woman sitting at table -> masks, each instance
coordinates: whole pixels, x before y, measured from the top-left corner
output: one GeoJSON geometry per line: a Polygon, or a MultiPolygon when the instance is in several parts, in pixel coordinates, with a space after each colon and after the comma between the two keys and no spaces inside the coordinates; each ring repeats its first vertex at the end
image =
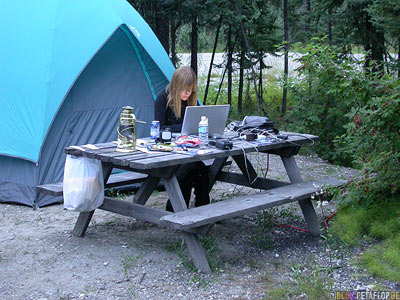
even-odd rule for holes
{"type": "MultiPolygon", "coordinates": [[[[180,132],[181,130],[185,112],[187,106],[197,106],[197,82],[196,75],[190,67],[181,67],[176,70],[173,75],[171,81],[163,91],[158,96],[155,103],[155,120],[159,120],[161,129],[170,128],[172,132],[180,132]]],[[[204,163],[199,161],[178,166],[177,174],[176,174],[186,205],[189,206],[192,188],[194,187],[195,203],[196,207],[210,203],[208,191],[209,182],[208,171],[204,163]]],[[[166,211],[174,211],[169,199],[166,206],[166,211]]]]}

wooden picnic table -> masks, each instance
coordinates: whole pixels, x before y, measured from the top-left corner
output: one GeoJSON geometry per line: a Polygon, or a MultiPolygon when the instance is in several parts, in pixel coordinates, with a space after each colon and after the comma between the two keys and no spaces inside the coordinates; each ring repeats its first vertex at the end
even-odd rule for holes
{"type": "MultiPolygon", "coordinates": [[[[146,153],[139,151],[128,153],[116,152],[116,144],[112,142],[99,144],[92,146],[71,146],[64,149],[67,154],[100,160],[102,164],[104,179],[106,183],[114,167],[147,175],[141,186],[135,194],[132,202],[125,201],[105,196],[104,202],[100,209],[109,211],[171,228],[180,231],[184,238],[190,255],[196,267],[209,274],[210,270],[204,250],[197,236],[207,234],[211,226],[217,221],[278,205],[291,202],[298,201],[310,232],[314,235],[320,235],[319,223],[309,196],[314,193],[324,184],[339,185],[336,180],[323,180],[316,182],[303,182],[294,157],[302,146],[313,143],[318,140],[317,136],[302,134],[289,134],[289,138],[285,140],[279,140],[273,143],[259,145],[240,140],[233,140],[234,147],[230,150],[222,150],[210,147],[208,153],[193,155],[166,152],[146,153]],[[244,196],[199,207],[188,209],[183,198],[176,176],[176,171],[179,166],[186,163],[198,161],[204,161],[213,159],[213,163],[209,166],[210,184],[207,188],[209,192],[217,180],[256,188],[263,191],[248,196],[244,196]],[[259,176],[246,155],[253,152],[280,155],[290,182],[277,181],[259,176]],[[175,213],[170,212],[145,205],[150,196],[162,179],[175,213]],[[221,170],[229,157],[233,158],[240,170],[241,174],[221,170]]],[[[94,211],[80,213],[72,233],[77,236],[84,236],[94,211]]]]}

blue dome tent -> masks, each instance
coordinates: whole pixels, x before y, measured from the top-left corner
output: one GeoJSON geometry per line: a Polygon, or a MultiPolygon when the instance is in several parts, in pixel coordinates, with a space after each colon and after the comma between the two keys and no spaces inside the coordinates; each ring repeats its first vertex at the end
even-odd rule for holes
{"type": "MultiPolygon", "coordinates": [[[[62,180],[65,159],[64,148],[70,145],[105,142],[116,139],[116,128],[121,107],[127,105],[134,106],[137,120],[152,121],[155,97],[169,81],[174,71],[171,61],[151,29],[136,11],[124,0],[45,0],[40,2],[29,0],[3,0],[0,14],[0,202],[19,203],[39,207],[62,200],[37,194],[35,186],[62,180]]],[[[148,135],[149,125],[137,124],[138,137],[148,135]]]]}

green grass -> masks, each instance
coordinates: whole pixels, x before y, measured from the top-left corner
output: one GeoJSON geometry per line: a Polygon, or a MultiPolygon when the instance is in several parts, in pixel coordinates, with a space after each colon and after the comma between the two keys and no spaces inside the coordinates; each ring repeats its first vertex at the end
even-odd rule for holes
{"type": "Polygon", "coordinates": [[[270,216],[271,218],[271,213],[265,210],[265,211],[256,213],[256,225],[253,230],[250,237],[251,243],[255,246],[260,249],[265,249],[265,250],[274,248],[273,247],[273,243],[269,236],[268,235],[272,229],[273,225],[269,220],[270,216]]]}
{"type": "Polygon", "coordinates": [[[287,283],[275,288],[270,289],[268,292],[268,296],[263,299],[267,300],[286,299],[290,300],[296,294],[294,286],[291,284],[287,283]]]}
{"type": "Polygon", "coordinates": [[[338,213],[336,219],[332,222],[332,226],[329,231],[331,233],[338,238],[342,240],[349,245],[353,246],[358,244],[360,239],[365,232],[365,228],[364,221],[367,215],[366,211],[363,209],[356,210],[350,209],[345,209],[338,213]]]}
{"type": "Polygon", "coordinates": [[[209,280],[207,280],[203,274],[198,271],[199,272],[193,272],[190,278],[189,277],[189,282],[193,284],[195,284],[199,287],[203,288],[203,289],[207,288],[210,284],[209,280]]]}
{"type": "Polygon", "coordinates": [[[371,273],[376,276],[389,280],[400,282],[400,232],[393,238],[389,239],[385,242],[372,248],[365,252],[361,257],[360,261],[363,266],[371,273]]]}
{"type": "Polygon", "coordinates": [[[329,295],[333,285],[331,279],[327,277],[322,268],[314,263],[308,264],[300,264],[292,266],[290,276],[294,281],[286,280],[281,282],[274,280],[272,276],[264,276],[265,287],[267,296],[263,300],[289,299],[296,299],[301,295],[306,295],[308,300],[322,300],[329,299],[329,295]]]}
{"type": "Polygon", "coordinates": [[[298,293],[303,294],[303,293],[307,295],[309,300],[328,299],[329,293],[332,288],[332,284],[329,279],[323,277],[317,272],[311,272],[310,276],[304,275],[300,277],[297,281],[298,285],[297,284],[297,289],[298,293]]]}
{"type": "Polygon", "coordinates": [[[367,269],[373,275],[389,280],[400,282],[400,206],[400,201],[387,199],[386,201],[379,201],[367,207],[363,207],[358,205],[351,205],[347,204],[337,215],[333,222],[329,232],[339,239],[351,246],[358,246],[362,240],[368,239],[380,242],[363,253],[360,258],[361,265],[367,269]]]}
{"type": "Polygon", "coordinates": [[[123,273],[127,278],[129,274],[129,272],[133,267],[134,267],[137,262],[137,257],[133,256],[125,255],[122,257],[122,261],[123,273]]]}

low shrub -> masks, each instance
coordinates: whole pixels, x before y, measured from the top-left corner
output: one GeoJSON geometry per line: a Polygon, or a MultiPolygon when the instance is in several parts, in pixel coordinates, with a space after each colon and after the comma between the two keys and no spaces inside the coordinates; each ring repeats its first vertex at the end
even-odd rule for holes
{"type": "Polygon", "coordinates": [[[344,152],[351,156],[354,165],[362,170],[364,175],[362,179],[351,184],[349,188],[350,193],[349,197],[359,202],[367,204],[374,202],[380,199],[395,199],[399,200],[400,182],[400,81],[387,78],[381,78],[376,85],[376,89],[380,89],[380,96],[373,97],[365,106],[358,108],[353,108],[347,115],[350,121],[345,127],[347,132],[336,140],[337,145],[344,152]]]}
{"type": "Polygon", "coordinates": [[[300,63],[300,67],[296,69],[299,75],[292,79],[288,83],[294,105],[288,110],[287,119],[289,126],[294,131],[314,134],[320,137],[320,143],[314,147],[319,156],[330,161],[344,165],[352,165],[352,156],[335,146],[334,139],[346,133],[345,125],[349,122],[347,115],[353,108],[360,108],[368,103],[375,91],[375,77],[372,73],[366,74],[363,70],[363,62],[349,55],[343,55],[340,50],[326,44],[324,39],[314,38],[310,44],[304,45],[295,45],[294,51],[302,54],[294,60],[300,63]]]}

